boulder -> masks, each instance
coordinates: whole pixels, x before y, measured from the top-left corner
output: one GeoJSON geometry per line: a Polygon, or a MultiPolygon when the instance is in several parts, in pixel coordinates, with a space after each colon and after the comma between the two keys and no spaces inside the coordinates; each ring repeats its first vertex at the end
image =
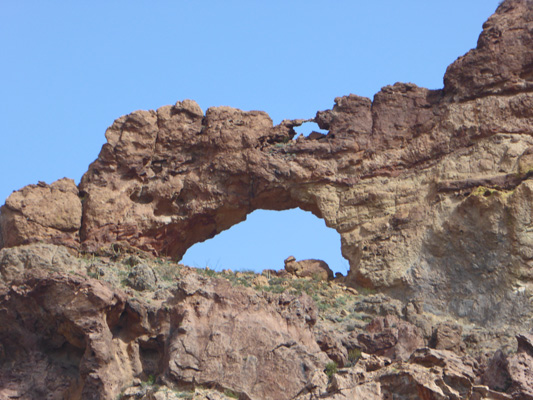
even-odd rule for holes
{"type": "Polygon", "coordinates": [[[359,343],[359,347],[366,353],[379,355],[394,360],[407,360],[415,350],[425,346],[425,342],[421,333],[417,327],[406,321],[402,320],[394,316],[390,315],[385,317],[379,317],[372,320],[365,328],[366,332],[358,335],[357,339],[359,343]]]}
{"type": "Polygon", "coordinates": [[[465,349],[465,346],[462,339],[462,326],[448,322],[446,323],[442,323],[437,325],[434,330],[430,342],[430,347],[440,350],[448,350],[452,351],[456,353],[464,353],[465,349]]]}
{"type": "Polygon", "coordinates": [[[126,282],[128,286],[140,291],[149,290],[155,290],[157,286],[157,277],[152,268],[145,263],[141,263],[135,266],[129,274],[126,282]]]}
{"type": "Polygon", "coordinates": [[[285,260],[285,270],[289,273],[297,277],[301,278],[305,278],[305,277],[314,279],[327,281],[333,279],[333,273],[329,267],[328,264],[321,260],[310,259],[306,260],[297,261],[292,255],[285,260]]]}
{"type": "Polygon", "coordinates": [[[528,334],[519,334],[517,337],[518,344],[516,354],[505,355],[502,351],[497,351],[491,360],[482,378],[483,382],[492,389],[507,393],[518,399],[533,399],[533,336],[528,334]]]}
{"type": "Polygon", "coordinates": [[[81,200],[78,195],[78,190],[73,180],[64,178],[49,185],[43,182],[36,185],[29,185],[11,194],[7,199],[5,204],[0,209],[0,248],[9,247],[38,242],[61,244],[75,249],[79,249],[79,232],[81,227],[82,205],[81,200]]]}

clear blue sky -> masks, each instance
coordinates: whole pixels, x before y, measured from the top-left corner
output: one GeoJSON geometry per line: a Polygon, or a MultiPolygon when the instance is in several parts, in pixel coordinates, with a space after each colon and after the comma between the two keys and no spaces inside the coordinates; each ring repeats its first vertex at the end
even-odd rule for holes
{"type": "MultiPolygon", "coordinates": [[[[499,0],[398,1],[394,0],[361,1],[357,0],[315,1],[311,0],[223,1],[160,0],[156,1],[48,1],[0,0],[0,133],[0,204],[14,190],[38,181],[49,182],[67,176],[78,182],[105,142],[104,132],[114,119],[138,109],[153,109],[187,98],[195,99],[204,111],[211,106],[228,105],[247,110],[257,109],[267,111],[275,123],[287,118],[311,118],[319,110],[331,108],[335,97],[352,93],[371,97],[383,86],[400,81],[431,88],[441,88],[443,75],[448,64],[475,46],[484,21],[495,11],[499,0]]],[[[309,213],[287,211],[279,214],[262,212],[252,214],[247,221],[190,250],[184,260],[191,265],[238,268],[281,268],[285,257],[293,253],[297,258],[317,257],[326,260],[334,270],[345,272],[349,264],[340,256],[340,237],[309,213]]]]}

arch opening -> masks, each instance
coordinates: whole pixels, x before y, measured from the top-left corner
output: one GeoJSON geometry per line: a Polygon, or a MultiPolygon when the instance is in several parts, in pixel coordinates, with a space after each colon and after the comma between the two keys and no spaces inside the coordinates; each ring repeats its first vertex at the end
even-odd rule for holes
{"type": "Polygon", "coordinates": [[[260,272],[265,269],[280,270],[284,268],[284,260],[290,256],[294,256],[297,260],[308,259],[317,259],[325,261],[334,273],[340,272],[343,276],[349,271],[349,262],[341,255],[341,242],[339,233],[335,230],[326,226],[324,221],[309,212],[296,208],[291,210],[277,211],[259,209],[249,214],[246,220],[218,234],[214,237],[203,242],[197,243],[187,250],[180,262],[187,265],[199,268],[209,267],[214,270],[230,269],[235,271],[250,270],[260,272]]]}
{"type": "Polygon", "coordinates": [[[328,134],[328,130],[320,129],[316,122],[309,121],[303,123],[299,126],[293,128],[296,133],[296,136],[302,135],[306,137],[312,136],[310,138],[319,138],[328,134]]]}

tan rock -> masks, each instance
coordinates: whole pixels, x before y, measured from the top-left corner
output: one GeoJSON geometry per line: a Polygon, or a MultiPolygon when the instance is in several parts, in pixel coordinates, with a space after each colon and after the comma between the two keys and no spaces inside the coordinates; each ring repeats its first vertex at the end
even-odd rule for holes
{"type": "Polygon", "coordinates": [[[439,351],[426,348],[418,350],[407,362],[399,362],[393,363],[376,355],[370,356],[363,354],[360,360],[354,367],[340,370],[332,376],[331,380],[327,386],[322,385],[315,388],[310,395],[306,394],[296,398],[299,400],[321,398],[330,399],[363,398],[384,400],[393,399],[400,395],[404,398],[415,399],[479,399],[484,397],[488,399],[508,399],[507,395],[498,393],[489,389],[474,384],[475,376],[468,360],[463,360],[449,351],[439,351]]]}
{"type": "Polygon", "coordinates": [[[532,223],[528,207],[532,200],[528,161],[533,147],[532,100],[529,75],[533,51],[531,31],[527,27],[533,19],[529,0],[506,0],[485,26],[477,48],[455,62],[446,73],[444,90],[428,90],[412,84],[397,84],[383,88],[372,100],[353,95],[337,98],[332,109],[319,112],[314,119],[329,134],[293,140],[294,128],[307,120],[290,120],[274,126],[266,113],[222,107],[208,109],[204,115],[192,100],[148,112],[136,112],[118,119],[107,132],[108,142],[81,181],[80,190],[86,197],[81,235],[84,249],[95,251],[110,243],[126,243],[139,249],[179,259],[192,244],[203,241],[244,220],[247,214],[257,209],[288,209],[296,207],[312,212],[341,234],[342,253],[350,261],[350,272],[344,280],[347,285],[376,288],[403,301],[421,300],[428,310],[484,324],[518,326],[532,318],[533,306],[529,300],[533,246],[529,233],[532,223]]]}
{"type": "Polygon", "coordinates": [[[311,278],[318,280],[322,280],[326,281],[333,278],[333,273],[329,267],[328,264],[321,260],[317,260],[313,259],[298,261],[292,256],[285,260],[285,270],[291,274],[297,277],[302,278],[306,277],[311,278]]]}
{"type": "Polygon", "coordinates": [[[320,350],[310,329],[316,320],[316,309],[311,299],[306,296],[296,297],[285,295],[278,296],[267,293],[260,295],[253,291],[234,288],[225,280],[205,282],[192,275],[179,284],[175,299],[182,298],[173,312],[181,327],[170,336],[167,373],[169,378],[179,384],[189,383],[204,384],[215,382],[237,393],[244,393],[252,399],[289,399],[294,397],[308,384],[308,380],[313,371],[321,371],[328,359],[320,350]]]}
{"type": "Polygon", "coordinates": [[[261,275],[257,275],[253,280],[253,282],[252,282],[254,286],[264,287],[265,286],[269,286],[269,281],[266,276],[261,275]]]}
{"type": "Polygon", "coordinates": [[[74,248],[79,248],[79,232],[81,225],[82,204],[78,194],[78,190],[73,180],[65,178],[48,185],[42,182],[37,185],[29,185],[11,194],[6,201],[5,205],[0,208],[0,247],[9,247],[36,242],[44,242],[65,245],[74,248]]]}

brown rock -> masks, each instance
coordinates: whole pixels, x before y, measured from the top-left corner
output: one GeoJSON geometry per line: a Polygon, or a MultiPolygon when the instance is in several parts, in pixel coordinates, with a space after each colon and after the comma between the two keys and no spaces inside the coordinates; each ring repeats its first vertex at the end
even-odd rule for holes
{"type": "Polygon", "coordinates": [[[482,382],[492,389],[497,391],[506,392],[510,388],[512,384],[512,380],[508,370],[508,359],[500,349],[494,355],[490,361],[488,366],[482,378],[482,382]]]}
{"type": "Polygon", "coordinates": [[[318,334],[316,339],[319,346],[322,351],[326,353],[331,360],[336,363],[338,367],[343,367],[347,364],[348,360],[348,354],[346,348],[342,344],[335,336],[333,332],[323,332],[318,334]]]}
{"type": "MultiPolygon", "coordinates": [[[[50,395],[56,398],[115,398],[121,390],[139,379],[145,382],[156,377],[158,382],[176,386],[214,385],[250,399],[292,399],[315,379],[319,381],[329,357],[319,349],[312,330],[317,318],[317,307],[308,296],[275,295],[233,286],[226,280],[209,279],[199,275],[192,269],[183,268],[178,279],[171,285],[167,295],[158,300],[156,291],[148,304],[140,295],[129,298],[121,291],[111,289],[106,283],[82,276],[84,262],[72,257],[64,248],[51,245],[35,244],[0,250],[0,344],[0,393],[21,398],[42,398],[50,395]]],[[[127,395],[138,396],[139,392],[132,389],[127,395]]],[[[145,390],[140,396],[149,395],[145,390]]]]}
{"type": "Polygon", "coordinates": [[[266,113],[222,107],[208,109],[204,115],[196,103],[188,100],[153,111],[136,112],[118,119],[107,131],[107,143],[80,183],[80,190],[85,196],[81,234],[84,250],[95,251],[112,243],[132,246],[156,254],[180,258],[192,244],[208,239],[239,222],[256,209],[282,210],[297,207],[312,212],[341,234],[342,254],[351,262],[345,284],[376,288],[404,301],[417,297],[429,311],[465,318],[482,325],[519,325],[533,316],[533,305],[517,287],[528,289],[533,243],[527,232],[531,224],[527,211],[533,195],[528,173],[528,153],[533,146],[531,118],[530,68],[532,55],[529,0],[507,0],[485,26],[477,48],[448,68],[444,90],[431,91],[409,83],[386,86],[372,100],[353,95],[336,98],[333,109],[319,112],[313,120],[330,132],[324,137],[294,139],[294,127],[308,120],[286,120],[275,127],[266,113]]]}
{"type": "Polygon", "coordinates": [[[533,336],[529,335],[521,334],[517,336],[518,346],[518,350],[516,354],[506,355],[500,351],[496,352],[483,376],[483,382],[488,385],[491,389],[505,392],[512,395],[515,399],[533,399],[533,336]]]}
{"type": "Polygon", "coordinates": [[[291,274],[297,277],[302,278],[306,277],[325,281],[333,279],[333,273],[329,267],[328,264],[321,260],[317,260],[313,259],[298,261],[292,256],[285,260],[285,270],[291,274]]]}
{"type": "Polygon", "coordinates": [[[459,325],[451,323],[441,323],[435,327],[431,340],[430,347],[440,350],[447,350],[452,351],[456,353],[463,353],[465,348],[464,344],[462,340],[462,327],[459,325]]]}
{"type": "Polygon", "coordinates": [[[87,281],[77,278],[35,271],[11,286],[8,292],[0,294],[0,342],[4,343],[5,357],[0,367],[0,387],[11,390],[16,398],[42,398],[52,394],[58,398],[114,398],[124,383],[133,378],[139,367],[126,358],[127,345],[111,333],[116,326],[125,303],[124,295],[114,292],[98,281],[87,281]]]}
{"type": "Polygon", "coordinates": [[[292,399],[306,386],[313,371],[321,371],[328,360],[317,345],[311,327],[316,319],[316,308],[308,296],[296,297],[284,295],[259,294],[250,290],[234,288],[227,281],[221,280],[206,282],[191,274],[181,282],[175,294],[176,304],[172,315],[180,327],[169,336],[169,349],[166,375],[176,383],[207,384],[213,382],[254,399],[292,399]]]}
{"type": "Polygon", "coordinates": [[[79,232],[81,225],[81,219],[82,207],[77,188],[73,180],[64,178],[49,185],[42,183],[27,186],[11,194],[6,201],[5,205],[0,208],[0,248],[9,247],[41,241],[51,243],[64,245],[74,248],[79,248],[79,232]]]}
{"type": "Polygon", "coordinates": [[[533,17],[530,0],[506,0],[484,26],[477,47],[451,65],[446,73],[444,90],[430,90],[401,82],[384,88],[372,100],[353,95],[336,98],[333,109],[319,112],[314,119],[329,134],[294,140],[294,128],[309,120],[286,120],[274,127],[267,113],[223,107],[210,108],[204,113],[194,101],[187,100],[153,111],[138,111],[116,120],[106,133],[107,142],[83,178],[79,188],[83,203],[83,224],[79,230],[79,201],[72,183],[28,187],[11,196],[0,214],[1,247],[41,241],[77,246],[79,236],[83,250],[102,253],[110,246],[180,259],[188,248],[219,233],[244,220],[248,214],[257,209],[283,210],[297,207],[315,214],[340,233],[342,252],[351,265],[344,283],[379,290],[403,302],[417,299],[427,311],[465,319],[482,326],[516,330],[533,322],[531,261],[533,257],[530,208],[533,198],[530,164],[533,145],[532,111],[533,17]]]}
{"type": "Polygon", "coordinates": [[[415,350],[424,346],[424,340],[417,327],[394,316],[377,317],[369,323],[366,328],[367,333],[359,334],[357,338],[361,348],[365,353],[380,355],[395,360],[407,360],[415,350]]]}
{"type": "Polygon", "coordinates": [[[456,399],[498,399],[507,400],[513,398],[505,394],[496,392],[486,387],[474,384],[475,376],[471,360],[459,358],[451,352],[444,350],[440,351],[427,348],[417,350],[407,362],[391,362],[376,355],[370,356],[363,354],[360,361],[352,368],[339,371],[333,375],[331,381],[327,387],[319,387],[313,391],[314,396],[298,396],[298,400],[318,398],[334,399],[359,398],[378,399],[382,400],[399,398],[406,399],[429,399],[433,400],[456,399]]]}
{"type": "Polygon", "coordinates": [[[533,49],[533,41],[529,27],[533,17],[533,8],[530,0],[508,0],[501,3],[496,12],[483,26],[483,31],[479,37],[476,49],[472,50],[448,67],[444,80],[446,94],[457,100],[463,100],[475,97],[497,94],[508,94],[533,89],[533,53],[523,49],[533,49]]]}

